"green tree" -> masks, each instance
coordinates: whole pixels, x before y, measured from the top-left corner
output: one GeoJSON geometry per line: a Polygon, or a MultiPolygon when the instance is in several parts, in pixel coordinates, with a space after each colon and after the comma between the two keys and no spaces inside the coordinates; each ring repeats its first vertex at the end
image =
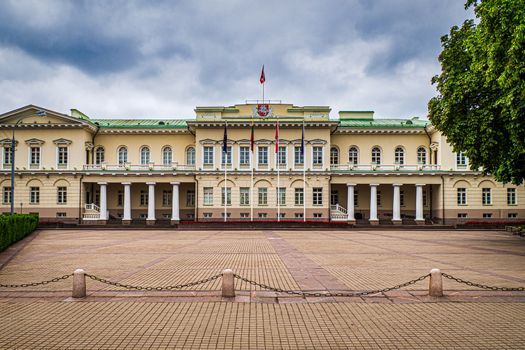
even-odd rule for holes
{"type": "Polygon", "coordinates": [[[441,38],[443,50],[439,56],[441,67],[441,74],[433,77],[432,83],[437,85],[438,96],[431,99],[428,105],[430,120],[447,138],[455,150],[465,152],[473,169],[482,168],[484,172],[494,175],[498,181],[522,184],[525,178],[525,2],[521,0],[467,0],[465,10],[473,6],[477,20],[467,19],[461,27],[456,26],[452,27],[450,33],[441,38]]]}

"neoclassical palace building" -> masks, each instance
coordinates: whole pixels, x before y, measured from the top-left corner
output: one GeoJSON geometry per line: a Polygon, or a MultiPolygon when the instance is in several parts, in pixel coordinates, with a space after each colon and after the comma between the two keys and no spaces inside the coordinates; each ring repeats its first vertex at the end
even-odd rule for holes
{"type": "Polygon", "coordinates": [[[248,221],[253,220],[338,221],[377,224],[408,224],[453,223],[460,220],[525,218],[525,187],[498,183],[491,177],[469,168],[468,160],[462,153],[455,153],[442,135],[427,120],[374,118],[373,111],[340,111],[337,116],[330,116],[330,108],[323,106],[298,106],[272,101],[266,104],[255,102],[226,107],[195,107],[195,119],[94,119],[75,109],[66,114],[31,105],[0,114],[0,185],[1,195],[0,212],[10,212],[12,202],[15,212],[38,213],[42,219],[87,223],[177,223],[181,221],[248,221]],[[12,192],[11,172],[13,163],[12,136],[15,140],[14,187],[12,192]]]}

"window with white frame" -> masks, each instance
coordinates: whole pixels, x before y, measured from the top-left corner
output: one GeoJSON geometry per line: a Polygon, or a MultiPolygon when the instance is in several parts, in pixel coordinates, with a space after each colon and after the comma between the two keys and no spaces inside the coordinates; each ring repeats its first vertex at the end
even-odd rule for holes
{"type": "Polygon", "coordinates": [[[330,204],[333,205],[337,205],[339,202],[339,194],[338,190],[331,190],[330,195],[330,204]]]}
{"type": "Polygon", "coordinates": [[[400,190],[400,206],[405,206],[405,195],[404,190],[400,190]]]}
{"type": "Polygon", "coordinates": [[[399,165],[403,165],[405,162],[405,152],[403,148],[401,147],[396,147],[395,150],[395,164],[399,165]]]}
{"type": "Polygon", "coordinates": [[[195,207],[195,191],[193,190],[188,190],[186,193],[186,206],[191,208],[194,207],[195,207]]]}
{"type": "Polygon", "coordinates": [[[3,191],[2,200],[3,204],[11,204],[12,200],[12,196],[11,187],[3,187],[3,191]]]}
{"type": "Polygon", "coordinates": [[[214,163],[214,147],[212,146],[204,146],[203,149],[203,164],[206,165],[213,165],[214,163]]]}
{"type": "Polygon", "coordinates": [[[461,206],[467,205],[467,192],[466,188],[457,188],[457,205],[463,205],[461,206]]]}
{"type": "Polygon", "coordinates": [[[30,165],[33,166],[40,166],[41,160],[41,147],[39,146],[31,146],[30,149],[30,165]]]}
{"type": "Polygon", "coordinates": [[[162,161],[163,165],[171,165],[173,161],[173,155],[172,148],[169,146],[165,146],[162,151],[162,161]]]}
{"type": "Polygon", "coordinates": [[[67,187],[61,186],[59,187],[57,187],[57,203],[60,204],[66,204],[67,202],[67,187]]]}
{"type": "Polygon", "coordinates": [[[4,145],[3,148],[3,164],[4,166],[11,165],[12,161],[12,150],[11,146],[4,145]]]}
{"type": "Polygon", "coordinates": [[[287,147],[285,146],[279,146],[277,155],[277,159],[278,165],[282,166],[286,166],[287,162],[287,147]]]}
{"type": "Polygon", "coordinates": [[[144,190],[141,190],[140,193],[140,206],[147,206],[148,204],[149,199],[149,195],[148,191],[144,190]]]}
{"type": "Polygon", "coordinates": [[[248,213],[240,213],[240,218],[242,219],[246,219],[250,217],[250,214],[248,213]]]}
{"type": "Polygon", "coordinates": [[[172,204],[172,191],[170,190],[163,190],[162,195],[162,206],[166,207],[170,207],[172,204]]]}
{"type": "Polygon", "coordinates": [[[507,188],[507,205],[516,205],[517,203],[516,193],[516,189],[514,188],[507,188]]]}
{"type": "Polygon", "coordinates": [[[517,218],[517,213],[508,213],[508,218],[517,218]]]}
{"type": "Polygon", "coordinates": [[[240,190],[240,205],[243,206],[250,205],[250,188],[248,187],[241,187],[240,190]]]}
{"type": "Polygon", "coordinates": [[[491,205],[492,203],[491,188],[482,188],[482,205],[491,205]]]}
{"type": "Polygon", "coordinates": [[[426,156],[427,152],[426,153],[426,148],[421,146],[417,150],[417,163],[420,165],[425,165],[427,162],[426,156]]]}
{"type": "Polygon", "coordinates": [[[313,149],[313,165],[316,166],[321,166],[323,163],[323,147],[321,146],[314,146],[313,149]]]}
{"type": "Polygon", "coordinates": [[[121,146],[118,150],[118,161],[119,165],[122,165],[128,162],[128,154],[127,149],[125,146],[121,146]]]}
{"type": "Polygon", "coordinates": [[[239,163],[241,166],[244,165],[248,165],[250,162],[250,148],[247,146],[240,146],[239,149],[239,163]]]}
{"type": "Polygon", "coordinates": [[[268,163],[268,147],[266,146],[259,146],[258,149],[258,164],[261,165],[267,165],[268,163]]]}
{"type": "Polygon", "coordinates": [[[457,216],[459,218],[466,218],[468,217],[467,213],[458,213],[457,216]]]}
{"type": "Polygon", "coordinates": [[[212,213],[203,213],[203,218],[212,218],[212,213]]]}
{"type": "Polygon", "coordinates": [[[465,156],[463,152],[458,152],[456,155],[456,166],[459,168],[466,168],[467,166],[467,157],[465,156]]]}
{"type": "Polygon", "coordinates": [[[302,213],[295,213],[294,216],[296,219],[300,219],[304,218],[304,214],[302,213]]]}
{"type": "Polygon", "coordinates": [[[339,163],[339,152],[338,148],[334,147],[331,147],[330,150],[330,165],[338,165],[339,163]]]}
{"type": "Polygon", "coordinates": [[[279,202],[278,202],[280,206],[285,206],[286,204],[286,189],[285,187],[281,187],[277,189],[277,197],[279,202]]]}
{"type": "Polygon", "coordinates": [[[204,205],[213,205],[213,187],[204,187],[203,190],[204,205]]]}
{"type": "Polygon", "coordinates": [[[323,188],[313,188],[313,205],[317,206],[322,205],[323,205],[323,188]]]}
{"type": "Polygon", "coordinates": [[[267,213],[258,213],[258,218],[267,218],[267,213]]]}
{"type": "Polygon", "coordinates": [[[295,146],[294,149],[294,164],[297,165],[303,165],[304,163],[304,153],[300,150],[302,149],[301,146],[295,146]]]}
{"type": "Polygon", "coordinates": [[[268,189],[266,188],[258,188],[258,205],[261,206],[266,206],[268,203],[268,189]]]}
{"type": "Polygon", "coordinates": [[[40,188],[38,187],[30,187],[30,204],[39,204],[40,200],[40,188]]]}
{"type": "Polygon", "coordinates": [[[95,164],[102,164],[104,161],[105,163],[105,151],[103,147],[102,146],[98,146],[95,150],[95,164]]]}
{"type": "Polygon", "coordinates": [[[146,146],[143,146],[140,150],[140,164],[143,165],[147,165],[149,162],[150,164],[150,148],[146,146]]]}
{"type": "Polygon", "coordinates": [[[373,147],[372,149],[371,158],[372,164],[379,165],[381,164],[381,149],[378,147],[373,147]]]}
{"type": "Polygon", "coordinates": [[[483,218],[492,218],[492,213],[483,213],[483,218]]]}
{"type": "Polygon", "coordinates": [[[189,165],[195,165],[195,148],[193,147],[188,147],[186,150],[186,164],[189,165]]]}
{"type": "Polygon", "coordinates": [[[377,205],[378,207],[381,206],[381,191],[377,190],[377,197],[376,195],[377,201],[377,205]]]}
{"type": "Polygon", "coordinates": [[[359,196],[358,195],[358,191],[356,187],[354,190],[354,206],[357,207],[358,205],[358,200],[359,196]]]}
{"type": "Polygon", "coordinates": [[[221,187],[221,205],[224,206],[225,204],[225,198],[226,200],[226,204],[227,206],[231,206],[231,187],[225,187],[227,188],[221,187]],[[226,192],[226,196],[225,194],[226,192]]]}
{"type": "Polygon", "coordinates": [[[226,148],[226,152],[224,152],[222,146],[221,149],[221,164],[224,165],[224,164],[231,165],[232,163],[232,146],[227,146],[226,148]]]}
{"type": "Polygon", "coordinates": [[[118,207],[122,207],[123,205],[124,200],[123,196],[124,198],[123,192],[124,191],[120,190],[117,193],[117,205],[118,207]]]}
{"type": "Polygon", "coordinates": [[[68,147],[66,146],[58,146],[57,149],[57,165],[58,167],[62,167],[67,166],[68,162],[68,147]]]}
{"type": "Polygon", "coordinates": [[[357,148],[353,146],[349,148],[349,154],[348,152],[349,158],[349,163],[353,165],[357,165],[359,162],[359,152],[357,148]]]}
{"type": "Polygon", "coordinates": [[[295,200],[295,205],[304,205],[304,189],[302,188],[295,188],[295,192],[294,196],[295,200]]]}

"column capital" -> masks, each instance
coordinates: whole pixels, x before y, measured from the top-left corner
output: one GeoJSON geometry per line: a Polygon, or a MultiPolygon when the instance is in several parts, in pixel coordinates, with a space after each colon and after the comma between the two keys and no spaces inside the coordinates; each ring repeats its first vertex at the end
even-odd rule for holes
{"type": "Polygon", "coordinates": [[[368,186],[375,187],[379,186],[379,184],[371,184],[368,186]]]}
{"type": "Polygon", "coordinates": [[[131,182],[123,182],[120,184],[125,185],[131,185],[131,182]]]}
{"type": "Polygon", "coordinates": [[[400,187],[404,184],[392,184],[392,186],[396,187],[400,187]]]}
{"type": "Polygon", "coordinates": [[[170,182],[171,185],[180,185],[180,182],[170,182]]]}
{"type": "Polygon", "coordinates": [[[349,187],[353,187],[357,185],[354,183],[347,183],[346,186],[349,187]]]}
{"type": "Polygon", "coordinates": [[[415,184],[416,187],[421,187],[426,185],[427,184],[423,184],[419,183],[420,184],[415,184]]]}
{"type": "Polygon", "coordinates": [[[109,183],[105,182],[99,182],[96,184],[101,185],[106,185],[109,183]]]}
{"type": "Polygon", "coordinates": [[[146,182],[147,185],[156,185],[156,182],[146,182]]]}

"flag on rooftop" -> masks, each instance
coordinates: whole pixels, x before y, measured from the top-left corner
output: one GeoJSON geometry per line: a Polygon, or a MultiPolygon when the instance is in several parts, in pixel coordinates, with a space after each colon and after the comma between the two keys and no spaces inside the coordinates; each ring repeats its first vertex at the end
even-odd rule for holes
{"type": "Polygon", "coordinates": [[[265,75],[264,70],[264,66],[263,64],[260,78],[260,83],[263,84],[265,83],[265,75]]]}

